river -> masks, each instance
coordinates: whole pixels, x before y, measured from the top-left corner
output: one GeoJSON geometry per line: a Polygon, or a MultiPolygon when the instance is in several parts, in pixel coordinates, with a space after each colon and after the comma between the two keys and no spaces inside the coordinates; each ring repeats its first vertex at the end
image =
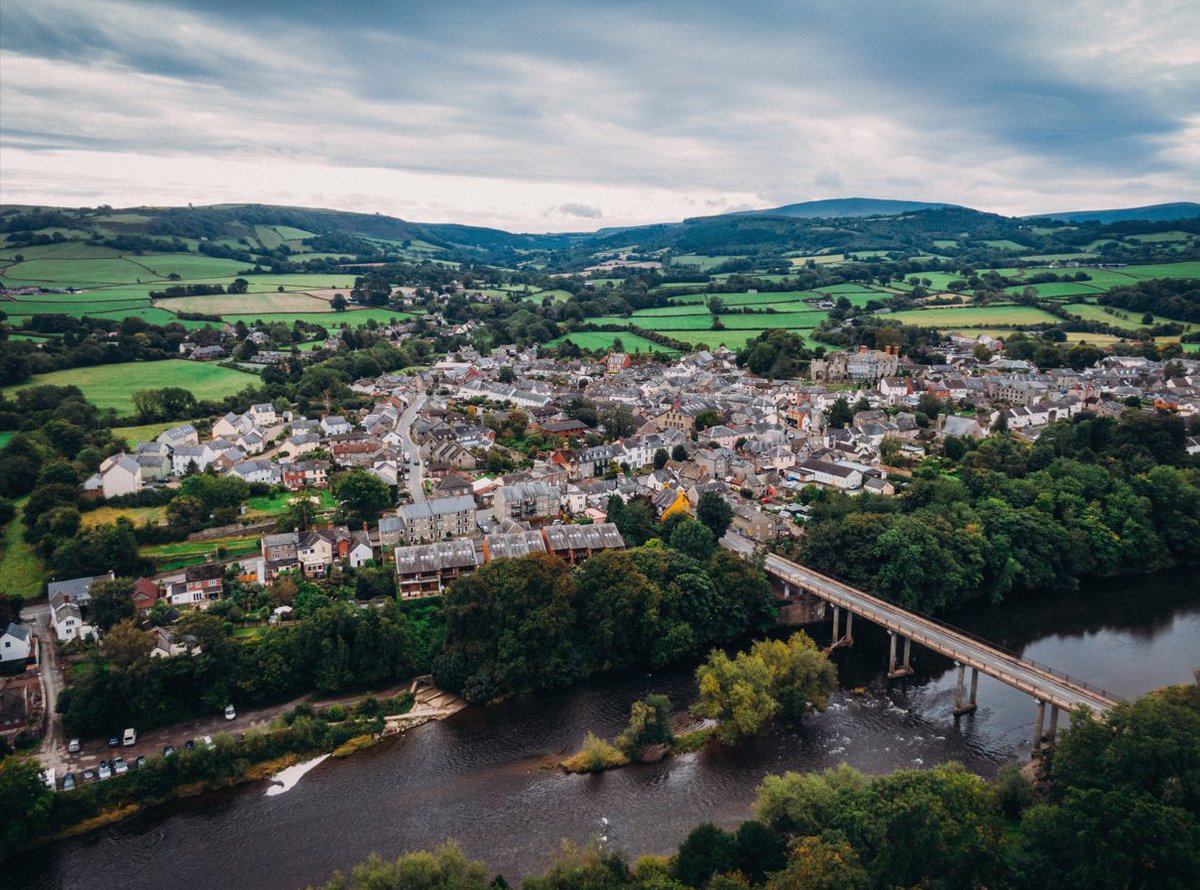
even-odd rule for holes
{"type": "MultiPolygon", "coordinates": [[[[321,881],[375,852],[390,857],[455,837],[470,856],[483,859],[510,880],[543,868],[563,837],[581,841],[597,835],[631,855],[672,849],[700,820],[733,826],[746,818],[761,777],[786,770],[818,770],[844,761],[872,773],[955,760],[986,776],[1010,759],[1027,759],[1035,710],[1031,698],[981,676],[977,713],[953,720],[954,673],[949,662],[914,646],[914,677],[889,683],[883,675],[887,653],[885,633],[856,621],[854,647],[836,651],[841,686],[825,710],[798,729],[778,731],[732,750],[718,748],[596,776],[566,776],[553,767],[557,759],[577,748],[587,730],[610,736],[622,729],[631,703],[649,692],[666,692],[680,708],[695,694],[690,667],[601,678],[564,691],[522,697],[494,707],[468,709],[443,722],[430,723],[346,760],[328,759],[285,793],[267,796],[265,782],[159,807],[116,825],[42,848],[5,865],[4,887],[75,888],[294,888],[321,881]]],[[[1032,596],[950,617],[951,622],[1118,695],[1132,697],[1159,686],[1189,681],[1200,662],[1200,586],[1194,572],[1179,572],[1091,585],[1077,594],[1032,596]]],[[[829,634],[828,624],[809,628],[819,640],[829,634]]]]}

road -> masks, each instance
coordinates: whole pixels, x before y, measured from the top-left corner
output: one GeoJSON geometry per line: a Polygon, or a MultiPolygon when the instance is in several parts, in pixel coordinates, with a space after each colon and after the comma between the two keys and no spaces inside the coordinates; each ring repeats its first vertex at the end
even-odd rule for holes
{"type": "Polygon", "coordinates": [[[40,664],[39,669],[47,715],[46,730],[38,749],[38,755],[45,766],[54,768],[61,774],[67,762],[66,742],[62,728],[61,718],[56,709],[58,695],[64,685],[63,671],[51,618],[50,608],[47,603],[22,608],[22,619],[38,638],[40,664]]]}
{"type": "Polygon", "coordinates": [[[425,501],[425,494],[423,486],[423,463],[421,459],[419,450],[411,438],[412,427],[427,398],[424,394],[417,396],[401,415],[397,421],[395,429],[402,440],[404,449],[411,458],[415,458],[416,462],[408,465],[408,486],[414,503],[419,503],[425,501]]]}
{"type": "Polygon", "coordinates": [[[1079,705],[1086,705],[1094,711],[1103,712],[1117,703],[1119,699],[1101,690],[1091,689],[1080,682],[996,648],[931,620],[912,613],[774,554],[766,554],[764,567],[770,574],[898,634],[1025,692],[1044,702],[1069,710],[1079,705]]]}

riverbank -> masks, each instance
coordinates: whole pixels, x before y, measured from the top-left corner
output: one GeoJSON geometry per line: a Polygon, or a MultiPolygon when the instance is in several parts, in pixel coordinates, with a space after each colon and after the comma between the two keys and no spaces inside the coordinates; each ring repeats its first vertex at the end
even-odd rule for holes
{"type": "MultiPolygon", "coordinates": [[[[116,824],[146,810],[212,792],[271,778],[311,758],[347,757],[370,748],[390,736],[458,712],[466,703],[429,685],[412,684],[415,691],[382,700],[367,695],[347,704],[333,703],[318,711],[304,703],[266,725],[253,726],[236,739],[228,732],[206,737],[192,748],[183,747],[168,756],[151,756],[142,767],[103,781],[80,782],[73,791],[48,792],[46,812],[28,818],[42,821],[28,824],[20,849],[28,850],[116,824]]],[[[15,851],[0,849],[0,859],[15,851]]]]}

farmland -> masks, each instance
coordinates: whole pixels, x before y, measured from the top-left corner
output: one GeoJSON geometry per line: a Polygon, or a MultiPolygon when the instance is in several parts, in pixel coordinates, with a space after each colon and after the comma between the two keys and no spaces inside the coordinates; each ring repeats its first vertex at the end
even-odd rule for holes
{"type": "Polygon", "coordinates": [[[190,391],[199,399],[218,399],[235,393],[247,386],[257,384],[259,380],[255,375],[211,364],[184,360],[169,360],[150,363],[120,363],[70,369],[33,377],[29,382],[4,388],[7,394],[33,386],[42,385],[77,386],[91,402],[101,409],[112,408],[122,415],[133,414],[132,393],[138,390],[149,388],[181,387],[190,391]]]}
{"type": "Polygon", "coordinates": [[[584,349],[593,350],[611,348],[616,338],[621,340],[625,351],[635,353],[667,352],[674,355],[678,350],[673,350],[631,333],[623,331],[619,332],[584,331],[568,334],[550,341],[547,345],[552,346],[567,340],[584,349]]]}

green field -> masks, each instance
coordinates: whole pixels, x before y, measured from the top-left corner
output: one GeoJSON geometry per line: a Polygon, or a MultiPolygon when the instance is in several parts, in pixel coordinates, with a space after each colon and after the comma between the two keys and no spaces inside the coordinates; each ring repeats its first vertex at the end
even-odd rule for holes
{"type": "Polygon", "coordinates": [[[981,307],[953,308],[938,307],[892,313],[890,317],[896,321],[906,324],[943,329],[956,329],[961,327],[1012,326],[1057,322],[1056,316],[1035,307],[1011,305],[990,305],[981,307]]]}
{"type": "Polygon", "coordinates": [[[26,598],[41,596],[44,577],[44,571],[40,561],[23,537],[25,528],[22,516],[22,510],[28,497],[13,501],[16,515],[4,528],[2,541],[3,553],[0,557],[0,590],[26,598]]]}
{"type": "MultiPolygon", "coordinates": [[[[583,349],[593,350],[610,348],[616,338],[620,338],[626,352],[637,353],[664,352],[677,355],[677,350],[670,349],[627,331],[613,332],[587,331],[568,334],[550,341],[545,345],[554,346],[565,340],[570,340],[583,349]]],[[[681,336],[677,339],[687,339],[681,336]]]]}
{"type": "MultiPolygon", "coordinates": [[[[250,498],[246,502],[248,517],[263,516],[276,516],[288,510],[294,500],[300,495],[289,491],[270,495],[266,495],[250,498]]],[[[319,498],[318,511],[327,512],[336,509],[338,505],[331,491],[326,488],[307,492],[309,497],[315,497],[319,498]]]]}
{"type": "Polygon", "coordinates": [[[188,566],[205,562],[211,556],[216,557],[218,547],[222,548],[225,557],[233,557],[249,555],[260,552],[260,539],[258,535],[245,535],[200,541],[187,541],[162,545],[154,545],[141,548],[139,554],[154,561],[158,571],[174,571],[188,566]]]}
{"type": "Polygon", "coordinates": [[[133,414],[132,392],[148,388],[181,387],[189,390],[199,399],[217,399],[235,393],[249,385],[256,385],[260,382],[256,375],[222,367],[216,364],[182,360],[167,360],[149,363],[122,363],[76,368],[35,376],[29,382],[2,389],[8,394],[36,385],[73,385],[79,387],[87,399],[100,408],[113,408],[124,415],[133,414]]]}

